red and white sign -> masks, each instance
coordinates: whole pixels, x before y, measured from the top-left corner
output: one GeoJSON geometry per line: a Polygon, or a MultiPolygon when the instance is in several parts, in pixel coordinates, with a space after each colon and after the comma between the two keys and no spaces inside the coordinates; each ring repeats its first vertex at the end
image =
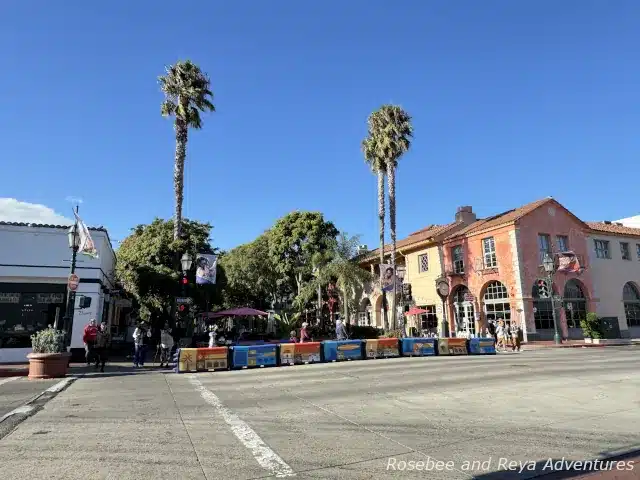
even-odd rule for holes
{"type": "Polygon", "coordinates": [[[474,295],[468,292],[464,294],[464,301],[467,302],[474,302],[475,298],[474,295]]]}
{"type": "Polygon", "coordinates": [[[74,274],[70,274],[68,278],[68,287],[70,291],[76,291],[78,287],[79,283],[80,280],[78,276],[74,274]]]}

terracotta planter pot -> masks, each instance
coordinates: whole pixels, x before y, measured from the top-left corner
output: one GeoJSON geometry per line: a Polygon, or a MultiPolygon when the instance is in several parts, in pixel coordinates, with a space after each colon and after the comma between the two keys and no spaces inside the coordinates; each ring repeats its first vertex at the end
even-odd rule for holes
{"type": "Polygon", "coordinates": [[[65,377],[67,373],[70,358],[71,354],[67,352],[63,353],[31,353],[27,355],[29,362],[29,379],[44,379],[65,377]]]}

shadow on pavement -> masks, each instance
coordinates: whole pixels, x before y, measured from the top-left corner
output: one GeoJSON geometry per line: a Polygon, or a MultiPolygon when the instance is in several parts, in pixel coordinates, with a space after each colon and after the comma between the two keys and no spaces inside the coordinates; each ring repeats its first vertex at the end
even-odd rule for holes
{"type": "Polygon", "coordinates": [[[535,479],[548,480],[580,479],[619,480],[631,480],[640,479],[640,450],[636,445],[633,449],[621,454],[610,456],[612,452],[600,452],[602,459],[595,459],[578,462],[560,458],[547,459],[535,461],[535,467],[525,466],[522,472],[519,466],[514,466],[513,470],[502,469],[497,471],[474,475],[473,478],[479,480],[535,479]]]}
{"type": "Polygon", "coordinates": [[[111,377],[136,375],[152,373],[170,373],[175,370],[167,368],[151,367],[153,366],[136,368],[132,366],[111,366],[106,364],[104,373],[92,366],[73,367],[69,371],[69,375],[82,375],[86,377],[96,378],[111,377]]]}

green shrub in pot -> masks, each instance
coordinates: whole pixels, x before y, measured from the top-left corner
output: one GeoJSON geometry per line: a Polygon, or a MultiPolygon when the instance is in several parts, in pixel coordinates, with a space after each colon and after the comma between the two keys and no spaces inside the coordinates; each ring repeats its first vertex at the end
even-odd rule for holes
{"type": "Polygon", "coordinates": [[[62,353],[66,352],[65,343],[65,335],[63,331],[54,329],[50,325],[49,327],[36,333],[31,336],[32,346],[33,353],[62,353]]]}

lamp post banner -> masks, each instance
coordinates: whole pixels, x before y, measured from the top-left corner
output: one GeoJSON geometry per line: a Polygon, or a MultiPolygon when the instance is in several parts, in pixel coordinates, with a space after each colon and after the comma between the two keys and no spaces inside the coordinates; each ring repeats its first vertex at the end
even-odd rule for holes
{"type": "Polygon", "coordinates": [[[574,252],[568,251],[570,252],[563,252],[558,254],[558,264],[557,271],[565,273],[577,273],[581,271],[581,266],[578,258],[574,252]]]}
{"type": "Polygon", "coordinates": [[[79,245],[78,252],[86,255],[96,259],[99,258],[98,252],[92,239],[89,230],[85,224],[79,216],[75,210],[74,211],[75,219],[77,227],[77,235],[79,235],[79,245]]]}
{"type": "Polygon", "coordinates": [[[197,254],[196,259],[196,284],[202,285],[207,284],[216,284],[217,262],[217,256],[209,254],[197,254]]]}
{"type": "MultiPolygon", "coordinates": [[[[392,264],[380,264],[379,266],[381,274],[381,287],[382,291],[387,292],[394,292],[394,279],[396,275],[392,264]]],[[[396,285],[401,285],[402,281],[398,278],[396,281],[396,285]]]]}

